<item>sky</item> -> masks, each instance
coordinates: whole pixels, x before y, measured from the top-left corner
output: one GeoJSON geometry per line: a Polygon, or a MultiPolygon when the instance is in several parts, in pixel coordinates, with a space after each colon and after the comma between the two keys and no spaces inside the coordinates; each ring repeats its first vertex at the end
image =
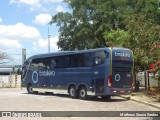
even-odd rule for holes
{"type": "Polygon", "coordinates": [[[56,24],[48,25],[48,23],[55,14],[59,12],[70,12],[70,10],[67,5],[67,4],[63,3],[62,0],[1,0],[0,9],[0,51],[6,52],[10,57],[12,57],[13,61],[7,64],[12,64],[21,65],[22,63],[22,48],[26,49],[27,58],[35,54],[48,53],[48,30],[49,28],[50,38],[50,51],[53,52],[58,51],[57,43],[59,34],[58,31],[59,27],[56,26],[56,24]]]}

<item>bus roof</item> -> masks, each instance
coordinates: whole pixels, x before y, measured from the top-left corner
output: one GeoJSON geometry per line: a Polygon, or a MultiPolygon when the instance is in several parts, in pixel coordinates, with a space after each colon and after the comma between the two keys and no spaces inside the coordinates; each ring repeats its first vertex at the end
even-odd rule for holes
{"type": "Polygon", "coordinates": [[[105,47],[103,48],[89,49],[85,50],[73,51],[61,51],[50,53],[40,54],[32,56],[29,58],[27,59],[31,59],[45,57],[58,56],[65,55],[76,54],[88,52],[92,52],[102,50],[118,49],[126,49],[127,51],[127,48],[113,47],[114,48],[109,47],[105,47]]]}

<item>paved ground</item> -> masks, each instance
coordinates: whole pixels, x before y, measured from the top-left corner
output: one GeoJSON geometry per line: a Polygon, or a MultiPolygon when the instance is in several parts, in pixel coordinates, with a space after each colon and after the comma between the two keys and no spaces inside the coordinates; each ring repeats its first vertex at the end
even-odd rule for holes
{"type": "Polygon", "coordinates": [[[130,100],[145,104],[149,106],[152,106],[156,108],[160,109],[160,103],[157,98],[159,97],[157,95],[153,95],[149,94],[149,90],[145,89],[144,87],[140,87],[139,91],[138,92],[132,91],[134,92],[130,95],[122,95],[121,97],[128,99],[132,99],[130,100]]]}
{"type": "MultiPolygon", "coordinates": [[[[118,97],[112,97],[112,99],[108,101],[103,101],[99,98],[89,98],[88,100],[70,99],[68,95],[56,94],[56,95],[40,93],[42,94],[27,94],[26,90],[14,89],[6,88],[4,89],[0,89],[0,111],[160,111],[160,109],[159,109],[149,106],[139,103],[129,100],[125,100],[124,98],[118,97]]],[[[146,118],[142,117],[138,118],[131,117],[125,118],[123,117],[119,118],[115,117],[113,118],[118,120],[123,119],[148,119],[153,120],[151,119],[155,119],[159,120],[156,118],[152,118],[148,117],[146,118]]],[[[67,117],[69,118],[55,118],[58,119],[85,119],[83,118],[67,117]]],[[[96,117],[92,118],[88,117],[87,120],[91,119],[91,120],[95,119],[95,120],[100,118],[96,117]]],[[[23,118],[11,118],[14,119],[19,119],[21,120],[23,118]]],[[[107,119],[102,117],[99,119],[105,119],[103,120],[107,119]]],[[[42,118],[45,119],[53,119],[51,118],[42,118]]],[[[24,118],[28,120],[30,118],[24,118]]],[[[106,118],[109,119],[114,119],[112,118],[106,118]]],[[[40,120],[39,118],[36,119],[40,120]]],[[[2,119],[1,117],[0,120],[2,119]]]]}

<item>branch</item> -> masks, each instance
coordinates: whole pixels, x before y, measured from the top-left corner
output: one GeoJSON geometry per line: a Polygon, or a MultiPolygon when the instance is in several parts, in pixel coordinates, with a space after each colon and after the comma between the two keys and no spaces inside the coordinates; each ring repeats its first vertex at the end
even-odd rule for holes
{"type": "Polygon", "coordinates": [[[8,55],[6,54],[8,53],[2,52],[0,50],[0,64],[3,64],[8,63],[12,61],[14,60],[8,55]]]}

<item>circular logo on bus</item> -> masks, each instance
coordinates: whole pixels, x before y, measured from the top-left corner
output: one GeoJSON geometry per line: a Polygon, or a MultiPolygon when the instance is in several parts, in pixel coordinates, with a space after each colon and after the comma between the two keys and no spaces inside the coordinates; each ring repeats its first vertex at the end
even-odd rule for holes
{"type": "Polygon", "coordinates": [[[115,81],[120,81],[120,74],[116,74],[115,77],[115,81]]]}
{"type": "Polygon", "coordinates": [[[37,71],[34,71],[32,74],[32,79],[33,83],[37,83],[38,81],[38,75],[37,71]]]}

